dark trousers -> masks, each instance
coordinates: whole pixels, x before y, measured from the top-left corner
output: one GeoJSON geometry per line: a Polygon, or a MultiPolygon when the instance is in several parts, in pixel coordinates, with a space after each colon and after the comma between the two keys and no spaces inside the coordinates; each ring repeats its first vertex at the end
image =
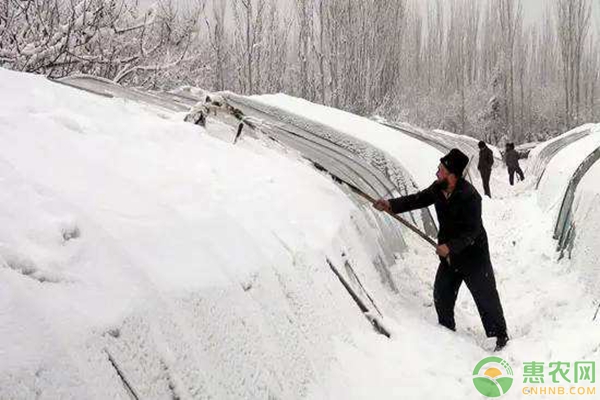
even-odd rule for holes
{"type": "Polygon", "coordinates": [[[514,183],[514,176],[515,172],[517,173],[521,181],[525,179],[524,176],[523,172],[519,166],[516,167],[509,167],[508,169],[509,177],[509,181],[510,185],[513,185],[514,183]]]}
{"type": "Polygon", "coordinates": [[[490,337],[506,335],[506,324],[495,281],[493,270],[491,264],[479,265],[469,268],[467,273],[460,272],[443,261],[438,268],[434,285],[434,301],[440,324],[455,331],[454,307],[461,284],[465,282],[473,297],[479,313],[487,336],[490,337]]]}
{"type": "Polygon", "coordinates": [[[486,195],[491,198],[491,193],[489,184],[491,175],[491,170],[480,170],[480,174],[482,179],[483,186],[485,195],[486,195]]]}

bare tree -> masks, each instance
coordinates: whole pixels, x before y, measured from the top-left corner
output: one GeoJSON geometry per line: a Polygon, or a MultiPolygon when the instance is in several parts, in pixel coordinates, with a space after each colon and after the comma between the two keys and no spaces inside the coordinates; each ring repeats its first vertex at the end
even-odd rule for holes
{"type": "Polygon", "coordinates": [[[225,1],[217,1],[212,3],[212,23],[207,16],[205,18],[205,22],[208,28],[209,38],[214,56],[213,70],[214,72],[214,83],[213,85],[216,90],[225,90],[225,62],[227,55],[227,37],[225,28],[226,20],[225,21],[227,4],[225,1]]]}
{"type": "Polygon", "coordinates": [[[261,91],[270,92],[276,92],[285,91],[290,81],[288,74],[290,67],[288,58],[290,29],[289,28],[292,24],[292,15],[282,16],[280,12],[280,8],[278,0],[271,0],[264,18],[264,30],[265,34],[262,40],[261,51],[261,65],[262,77],[260,87],[261,91]]]}
{"type": "Polygon", "coordinates": [[[233,0],[233,11],[237,34],[236,37],[236,53],[240,59],[242,68],[238,69],[238,77],[242,92],[250,94],[255,92],[255,75],[258,75],[258,81],[260,84],[260,61],[256,61],[260,56],[260,49],[263,31],[263,14],[265,10],[265,0],[233,0]]]}
{"type": "Polygon", "coordinates": [[[590,28],[591,8],[591,4],[589,0],[557,0],[555,11],[557,28],[559,39],[563,69],[563,78],[565,102],[565,111],[566,127],[571,128],[579,119],[580,95],[580,82],[582,62],[585,42],[590,28]]]}
{"type": "Polygon", "coordinates": [[[521,35],[522,23],[522,4],[520,0],[497,0],[496,4],[497,8],[497,17],[500,24],[502,37],[502,46],[503,66],[505,73],[505,98],[507,99],[506,116],[506,124],[509,128],[508,136],[514,140],[515,128],[515,110],[514,87],[514,55],[516,38],[521,35]]]}
{"type": "Polygon", "coordinates": [[[313,17],[312,0],[295,0],[298,24],[298,53],[300,96],[304,98],[312,100],[314,97],[311,79],[310,78],[310,51],[313,47],[313,32],[312,21],[313,17]]]}
{"type": "Polygon", "coordinates": [[[316,14],[318,21],[318,48],[314,45],[313,50],[317,56],[318,62],[318,73],[320,100],[324,105],[326,102],[325,67],[325,19],[324,12],[325,14],[325,9],[324,0],[318,0],[316,14]]]}

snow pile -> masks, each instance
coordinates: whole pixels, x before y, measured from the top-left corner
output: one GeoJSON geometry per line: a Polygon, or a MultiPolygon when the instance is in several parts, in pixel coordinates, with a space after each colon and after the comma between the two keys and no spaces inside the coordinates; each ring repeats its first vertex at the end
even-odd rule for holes
{"type": "MultiPolygon", "coordinates": [[[[559,145],[561,147],[553,151],[552,155],[548,158],[539,178],[538,191],[538,198],[540,206],[551,213],[555,219],[560,209],[561,203],[570,180],[578,167],[585,158],[593,151],[600,146],[600,125],[592,125],[588,124],[574,130],[568,136],[562,135],[561,137],[568,142],[559,145]],[[585,135],[573,141],[569,140],[579,134],[585,135]]],[[[553,139],[548,143],[544,143],[534,150],[536,154],[530,163],[538,165],[544,156],[542,149],[548,149],[559,144],[560,140],[553,139]]],[[[535,174],[534,167],[528,168],[529,173],[535,174]]],[[[534,175],[531,179],[536,179],[534,175]]]]}
{"type": "Polygon", "coordinates": [[[537,188],[540,182],[539,182],[544,173],[546,166],[554,156],[563,148],[580,139],[585,138],[589,133],[594,124],[585,124],[547,141],[543,142],[538,145],[530,152],[528,157],[531,161],[526,171],[525,171],[527,175],[532,177],[537,188]]]}
{"type": "Polygon", "coordinates": [[[546,166],[540,180],[538,195],[538,203],[549,212],[556,224],[554,236],[558,241],[558,246],[562,257],[566,254],[577,268],[582,270],[588,276],[584,283],[593,291],[600,282],[600,256],[598,227],[600,223],[599,211],[600,189],[598,185],[600,175],[600,124],[594,125],[588,124],[573,131],[566,137],[573,137],[573,133],[584,134],[579,139],[571,142],[557,150],[546,166]]]}
{"type": "Polygon", "coordinates": [[[235,134],[213,122],[208,131],[182,121],[182,115],[120,99],[101,97],[50,82],[41,77],[0,70],[0,182],[0,356],[0,398],[127,398],[129,389],[140,398],[301,398],[311,393],[318,397],[329,370],[340,366],[334,347],[341,343],[354,347],[352,335],[361,332],[372,341],[387,340],[374,332],[327,263],[328,258],[356,288],[358,279],[376,301],[391,290],[385,278],[386,265],[374,265],[383,243],[370,220],[329,180],[290,155],[247,138],[238,147],[205,134],[235,134]]]}
{"type": "MultiPolygon", "coordinates": [[[[373,119],[381,124],[392,128],[406,135],[413,137],[438,149],[444,154],[448,153],[452,148],[458,148],[468,156],[470,160],[467,170],[465,172],[465,178],[469,181],[474,183],[479,174],[478,169],[479,155],[478,140],[468,136],[460,135],[450,132],[438,129],[432,131],[417,127],[408,123],[399,121],[390,122],[379,116],[374,116],[373,119]]],[[[501,152],[494,146],[488,143],[488,146],[492,151],[495,158],[501,160],[501,152]]]]}
{"type": "MultiPolygon", "coordinates": [[[[121,99],[100,97],[48,82],[44,78],[0,70],[0,215],[0,398],[128,398],[309,399],[482,398],[472,385],[472,368],[490,353],[494,340],[485,338],[473,300],[463,286],[456,303],[457,333],[438,327],[431,292],[438,260],[431,248],[415,235],[400,235],[408,251],[390,255],[385,242],[391,231],[372,209],[345,195],[330,179],[309,168],[292,152],[246,137],[234,147],[225,140],[235,134],[232,128],[210,120],[206,129],[182,122],[183,115],[121,99]],[[392,339],[376,334],[330,267],[356,291],[373,316],[382,316],[392,339]]],[[[494,178],[493,199],[483,198],[483,217],[488,233],[497,282],[512,340],[499,355],[510,363],[516,377],[511,393],[521,393],[524,362],[599,360],[600,325],[591,319],[597,308],[597,295],[585,289],[587,275],[580,263],[594,260],[582,252],[556,263],[552,236],[553,220],[525,185],[510,193],[505,179],[494,178]]],[[[431,181],[440,153],[392,130],[380,130],[339,112],[312,109],[325,125],[344,125],[351,134],[379,143],[412,171],[420,171],[424,185],[431,181]]],[[[579,184],[576,203],[596,214],[598,169],[596,164],[579,184]]],[[[578,237],[590,250],[597,241],[597,223],[590,222],[578,237]]],[[[290,98],[288,106],[301,115],[311,106],[290,98]]],[[[587,216],[577,212],[578,222],[588,223],[587,216]]]]}
{"type": "Polygon", "coordinates": [[[553,237],[558,240],[557,245],[561,257],[568,256],[575,267],[586,274],[585,285],[593,292],[600,281],[600,251],[597,245],[600,239],[598,228],[600,224],[599,212],[600,188],[598,184],[600,177],[600,164],[598,155],[600,151],[600,124],[586,124],[549,141],[542,143],[532,151],[532,166],[527,170],[531,173],[538,173],[539,179],[537,198],[539,206],[547,212],[554,224],[553,237]]]}
{"type": "Polygon", "coordinates": [[[293,97],[283,94],[253,96],[249,98],[264,104],[284,110],[327,126],[349,136],[370,144],[390,155],[405,168],[414,179],[419,188],[428,187],[435,179],[435,174],[439,160],[443,155],[439,150],[407,135],[368,119],[344,111],[310,102],[303,99],[293,97]]]}
{"type": "Polygon", "coordinates": [[[573,216],[574,235],[573,246],[569,254],[572,258],[573,264],[586,273],[588,278],[585,281],[591,291],[595,292],[599,299],[598,287],[600,284],[600,249],[598,245],[600,238],[600,197],[600,161],[596,161],[584,176],[577,187],[573,204],[574,204],[572,212],[573,216]]]}

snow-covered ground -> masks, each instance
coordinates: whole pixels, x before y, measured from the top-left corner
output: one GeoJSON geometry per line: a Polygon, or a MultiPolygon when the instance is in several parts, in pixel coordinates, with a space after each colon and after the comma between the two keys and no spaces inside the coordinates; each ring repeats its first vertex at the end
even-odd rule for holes
{"type": "MultiPolygon", "coordinates": [[[[494,168],[492,190],[501,196],[493,199],[483,198],[484,221],[490,240],[492,259],[511,341],[498,355],[510,363],[516,379],[506,398],[520,398],[525,387],[537,386],[523,383],[524,363],[544,362],[547,386],[556,386],[547,375],[549,362],[555,362],[600,361],[600,320],[592,321],[598,306],[598,293],[589,287],[587,271],[566,258],[558,263],[552,234],[555,221],[537,205],[537,195],[525,187],[510,188],[504,168],[494,168]]],[[[435,270],[435,260],[416,250],[414,255],[398,262],[395,273],[405,283],[399,288],[404,297],[397,302],[391,315],[396,335],[389,343],[371,346],[365,337],[360,348],[346,346],[344,369],[333,373],[330,398],[409,398],[484,399],[472,386],[472,371],[478,361],[492,354],[494,340],[485,338],[472,297],[463,285],[457,301],[457,333],[451,333],[437,326],[430,293],[435,270]],[[357,386],[350,388],[345,382],[351,376],[357,386]]],[[[552,395],[541,395],[534,398],[557,398],[552,395]]]]}
{"type": "MultiPolygon", "coordinates": [[[[471,297],[463,286],[457,304],[457,333],[438,327],[431,296],[437,258],[419,237],[404,235],[410,250],[401,255],[390,271],[397,290],[386,287],[372,261],[378,250],[376,227],[365,212],[329,179],[309,167],[294,154],[249,137],[231,146],[232,130],[215,122],[205,129],[182,122],[183,116],[117,99],[108,99],[50,83],[41,77],[0,70],[0,264],[0,398],[128,398],[126,384],[139,398],[416,399],[481,399],[472,382],[473,367],[493,349],[493,339],[486,339],[471,297]],[[351,265],[381,311],[392,336],[390,340],[374,331],[330,269],[327,259],[341,270],[351,265]]],[[[599,299],[577,258],[558,260],[552,235],[554,214],[539,206],[537,194],[526,182],[510,188],[505,170],[497,164],[492,177],[493,199],[484,198],[483,209],[500,294],[512,341],[498,355],[511,363],[516,379],[506,399],[522,396],[524,362],[600,361],[600,320],[593,321],[599,299]]],[[[417,151],[401,160],[420,184],[434,179],[436,150],[421,157],[417,151]]],[[[350,129],[359,123],[345,121],[341,115],[318,115],[314,119],[350,129]]],[[[384,138],[387,152],[401,154],[404,136],[384,138]]]]}
{"type": "Polygon", "coordinates": [[[128,398],[116,369],[120,370],[140,398],[189,397],[242,398],[293,398],[319,392],[325,375],[336,363],[334,343],[349,341],[351,331],[373,331],[328,266],[326,257],[343,270],[342,252],[369,286],[371,273],[374,289],[382,287],[375,270],[370,264],[375,236],[369,240],[369,224],[349,199],[333,182],[295,157],[248,138],[235,147],[228,142],[235,132],[214,122],[208,131],[183,121],[183,116],[137,105],[124,100],[104,98],[46,81],[43,77],[0,70],[0,180],[3,184],[0,199],[0,398],[128,398]]]}

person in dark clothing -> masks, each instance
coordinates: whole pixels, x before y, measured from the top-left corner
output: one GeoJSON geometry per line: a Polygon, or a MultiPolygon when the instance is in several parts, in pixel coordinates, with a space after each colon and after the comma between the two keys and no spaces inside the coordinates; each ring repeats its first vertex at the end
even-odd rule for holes
{"type": "Polygon", "coordinates": [[[482,180],[484,191],[487,196],[491,198],[491,193],[489,183],[491,175],[492,168],[494,161],[493,153],[492,152],[483,141],[480,141],[478,145],[480,150],[479,155],[478,169],[480,173],[482,180]]]}
{"type": "Polygon", "coordinates": [[[452,149],[449,154],[441,158],[437,173],[437,180],[429,187],[415,194],[389,200],[381,199],[372,204],[377,210],[391,212],[396,214],[429,206],[434,204],[439,222],[438,243],[436,251],[440,258],[434,285],[434,301],[439,323],[451,330],[455,330],[454,308],[460,286],[465,282],[473,297],[480,315],[487,337],[496,337],[496,351],[502,349],[509,340],[504,316],[497,289],[490,256],[487,235],[481,218],[481,197],[475,188],[461,176],[468,163],[468,157],[457,149],[452,149]]]}
{"type": "Polygon", "coordinates": [[[514,143],[507,143],[506,148],[505,159],[508,171],[509,177],[509,182],[511,186],[514,184],[514,175],[516,171],[521,181],[525,179],[523,172],[520,167],[519,162],[519,158],[520,158],[519,154],[515,149],[514,143]]]}

